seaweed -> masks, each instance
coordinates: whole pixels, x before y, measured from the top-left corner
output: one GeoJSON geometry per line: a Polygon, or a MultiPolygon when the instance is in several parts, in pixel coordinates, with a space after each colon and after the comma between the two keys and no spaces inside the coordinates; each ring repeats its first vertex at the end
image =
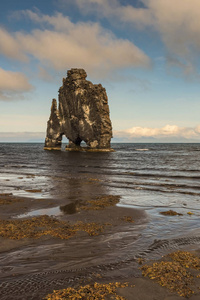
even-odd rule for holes
{"type": "Polygon", "coordinates": [[[200,270],[200,261],[199,257],[198,257],[191,253],[186,251],[183,251],[179,250],[179,251],[168,254],[167,256],[171,258],[172,260],[177,262],[181,264],[180,265],[184,267],[189,268],[200,270]]]}
{"type": "Polygon", "coordinates": [[[141,267],[142,271],[142,275],[146,277],[147,276],[151,279],[152,279],[159,283],[160,285],[178,293],[180,296],[187,297],[194,293],[190,286],[192,282],[193,277],[190,272],[189,272],[177,262],[172,262],[166,261],[168,262],[160,261],[162,262],[153,263],[153,266],[145,265],[141,267]]]}
{"type": "Polygon", "coordinates": [[[120,200],[120,196],[110,195],[103,195],[105,196],[100,196],[93,200],[90,200],[86,201],[84,205],[80,207],[80,210],[101,210],[106,208],[109,207],[116,205],[119,201],[120,200]]]}
{"type": "MultiPolygon", "coordinates": [[[[185,251],[177,251],[164,256],[162,261],[154,263],[151,265],[144,265],[140,268],[142,271],[142,275],[146,277],[147,275],[151,279],[156,281],[156,282],[172,291],[177,293],[183,297],[190,297],[194,293],[193,289],[194,281],[194,277],[189,269],[193,269],[200,270],[200,259],[196,256],[189,252],[185,251]]],[[[198,275],[195,277],[199,279],[198,275]]]]}
{"type": "Polygon", "coordinates": [[[134,223],[134,221],[132,217],[130,216],[124,216],[120,219],[123,221],[131,223],[134,223]]]}
{"type": "Polygon", "coordinates": [[[177,211],[170,210],[168,211],[160,212],[160,214],[164,215],[173,216],[177,216],[175,215],[182,216],[183,214],[175,212],[177,211]]]}
{"type": "Polygon", "coordinates": [[[128,283],[122,283],[118,282],[105,284],[101,284],[96,282],[95,283],[90,285],[80,286],[76,288],[68,287],[67,289],[55,290],[54,290],[52,294],[49,294],[42,299],[47,300],[54,300],[58,299],[63,300],[79,300],[77,299],[87,300],[91,299],[92,300],[96,300],[105,299],[106,296],[111,295],[114,297],[111,299],[121,300],[125,300],[125,298],[121,296],[117,295],[117,288],[124,288],[128,286],[128,283]]]}
{"type": "Polygon", "coordinates": [[[62,239],[68,239],[75,235],[78,231],[82,231],[87,232],[91,236],[99,235],[104,230],[105,226],[107,226],[110,224],[99,224],[94,222],[92,223],[88,223],[78,222],[72,225],[69,222],[57,220],[56,218],[50,217],[46,215],[42,215],[44,216],[40,216],[27,219],[19,220],[0,220],[0,236],[6,238],[17,240],[28,238],[34,238],[36,239],[48,235],[62,239]]]}
{"type": "Polygon", "coordinates": [[[189,215],[193,215],[195,213],[189,212],[186,213],[189,215]]]}
{"type": "Polygon", "coordinates": [[[29,189],[25,190],[26,192],[33,193],[40,193],[43,191],[40,189],[34,189],[30,190],[32,189],[29,189]]]}
{"type": "Polygon", "coordinates": [[[12,204],[18,202],[23,202],[24,200],[25,199],[17,198],[13,197],[12,194],[7,193],[9,194],[4,193],[6,194],[0,194],[0,205],[7,205],[12,204]]]}

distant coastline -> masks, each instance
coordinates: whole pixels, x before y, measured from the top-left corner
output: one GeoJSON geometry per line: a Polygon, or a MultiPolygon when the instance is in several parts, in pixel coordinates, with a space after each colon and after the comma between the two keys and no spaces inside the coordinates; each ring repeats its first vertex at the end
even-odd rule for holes
{"type": "MultiPolygon", "coordinates": [[[[46,133],[44,132],[0,132],[0,143],[44,143],[46,133]]],[[[133,138],[130,140],[127,138],[121,138],[113,137],[111,141],[112,145],[114,143],[167,143],[200,143],[200,139],[191,139],[172,137],[161,138],[145,137],[141,137],[133,138]]],[[[63,139],[63,143],[68,143],[68,141],[64,136],[63,139]]]]}

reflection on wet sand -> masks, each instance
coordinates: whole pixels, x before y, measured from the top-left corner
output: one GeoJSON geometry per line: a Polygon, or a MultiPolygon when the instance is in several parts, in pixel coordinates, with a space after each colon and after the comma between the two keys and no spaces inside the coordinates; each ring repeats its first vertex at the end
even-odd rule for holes
{"type": "Polygon", "coordinates": [[[62,211],[65,214],[74,214],[78,212],[79,210],[80,205],[80,201],[74,201],[76,202],[72,202],[66,205],[60,206],[61,213],[62,211]]]}

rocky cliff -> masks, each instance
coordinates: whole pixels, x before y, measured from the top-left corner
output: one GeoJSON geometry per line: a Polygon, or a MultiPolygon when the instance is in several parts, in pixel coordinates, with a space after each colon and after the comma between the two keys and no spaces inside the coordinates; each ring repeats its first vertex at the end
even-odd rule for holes
{"type": "Polygon", "coordinates": [[[69,145],[67,146],[67,150],[84,150],[80,146],[81,141],[84,141],[87,145],[89,150],[110,151],[110,142],[112,135],[112,127],[109,112],[108,100],[105,88],[103,88],[101,84],[96,85],[86,79],[87,75],[84,69],[72,69],[67,72],[67,78],[63,79],[63,84],[59,90],[59,104],[57,109],[57,103],[55,99],[53,99],[49,121],[47,123],[47,132],[44,149],[60,149],[61,145],[62,137],[64,134],[69,140],[69,145]]]}

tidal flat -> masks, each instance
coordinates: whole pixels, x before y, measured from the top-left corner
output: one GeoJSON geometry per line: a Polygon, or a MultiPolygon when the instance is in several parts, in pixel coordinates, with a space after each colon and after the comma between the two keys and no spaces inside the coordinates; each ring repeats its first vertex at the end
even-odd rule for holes
{"type": "MultiPolygon", "coordinates": [[[[126,244],[126,239],[130,240],[130,235],[133,226],[139,226],[146,222],[146,215],[144,211],[118,207],[115,205],[119,202],[120,197],[116,195],[104,195],[95,197],[89,200],[81,201],[76,202],[76,209],[62,200],[59,201],[60,209],[58,216],[48,215],[28,216],[28,211],[37,212],[48,211],[48,206],[58,205],[58,201],[50,199],[38,199],[15,196],[8,194],[0,194],[1,211],[0,214],[0,236],[1,241],[0,248],[1,270],[0,277],[2,282],[1,291],[2,299],[21,299],[22,290],[24,299],[41,299],[56,289],[73,287],[83,283],[88,284],[99,281],[99,284],[105,284],[108,280],[107,276],[111,277],[108,283],[112,283],[115,279],[114,268],[118,269],[116,278],[122,277],[122,286],[124,279],[123,273],[117,265],[123,264],[122,270],[130,264],[128,260],[121,261],[122,249],[126,244]],[[23,212],[24,214],[23,218],[18,216],[23,212]],[[56,283],[51,284],[52,280],[56,283]],[[126,235],[125,239],[122,237],[126,235]],[[15,285],[15,292],[13,289],[15,285]]],[[[137,263],[134,258],[135,271],[138,272],[136,267],[137,263]]],[[[92,185],[96,185],[96,181],[91,181],[92,185]]]]}
{"type": "MultiPolygon", "coordinates": [[[[200,286],[200,271],[188,276],[187,270],[177,265],[177,262],[164,263],[165,269],[161,268],[159,264],[151,261],[142,254],[132,256],[131,253],[127,253],[127,247],[133,246],[137,241],[140,230],[149,222],[148,217],[144,210],[128,208],[117,206],[120,200],[120,195],[109,195],[95,196],[91,199],[77,201],[67,204],[64,200],[36,198],[14,196],[10,193],[1,193],[0,198],[0,232],[1,286],[1,299],[117,299],[161,299],[177,299],[189,296],[193,299],[198,299],[198,286],[200,286]],[[183,284],[174,287],[169,284],[165,275],[166,273],[171,279],[174,275],[174,283],[179,278],[183,284]],[[59,204],[59,214],[52,206],[59,204]],[[159,274],[163,281],[159,282],[159,274]],[[43,211],[49,214],[42,214],[43,211]],[[50,214],[55,211],[55,215],[50,214]]],[[[91,179],[85,183],[98,187],[99,181],[91,179]]],[[[196,269],[200,270],[200,262],[196,251],[196,269]]],[[[184,260],[189,264],[189,258],[184,260]]]]}
{"type": "Polygon", "coordinates": [[[98,299],[112,299],[173,300],[190,298],[199,299],[200,282],[198,265],[200,252],[199,213],[200,194],[199,179],[198,150],[200,146],[132,145],[115,145],[116,152],[108,153],[75,153],[60,151],[44,152],[41,144],[20,145],[5,144],[1,145],[0,183],[0,261],[1,267],[0,300],[23,299],[72,299],[76,297],[84,299],[98,299]],[[177,287],[170,282],[170,278],[177,280],[177,276],[184,283],[177,287]],[[188,267],[183,261],[180,256],[186,259],[188,267]],[[187,169],[183,168],[183,163],[187,164],[187,169]],[[196,261],[196,265],[191,264],[190,261],[196,261]],[[184,163],[182,157],[187,157],[184,163]]]}

